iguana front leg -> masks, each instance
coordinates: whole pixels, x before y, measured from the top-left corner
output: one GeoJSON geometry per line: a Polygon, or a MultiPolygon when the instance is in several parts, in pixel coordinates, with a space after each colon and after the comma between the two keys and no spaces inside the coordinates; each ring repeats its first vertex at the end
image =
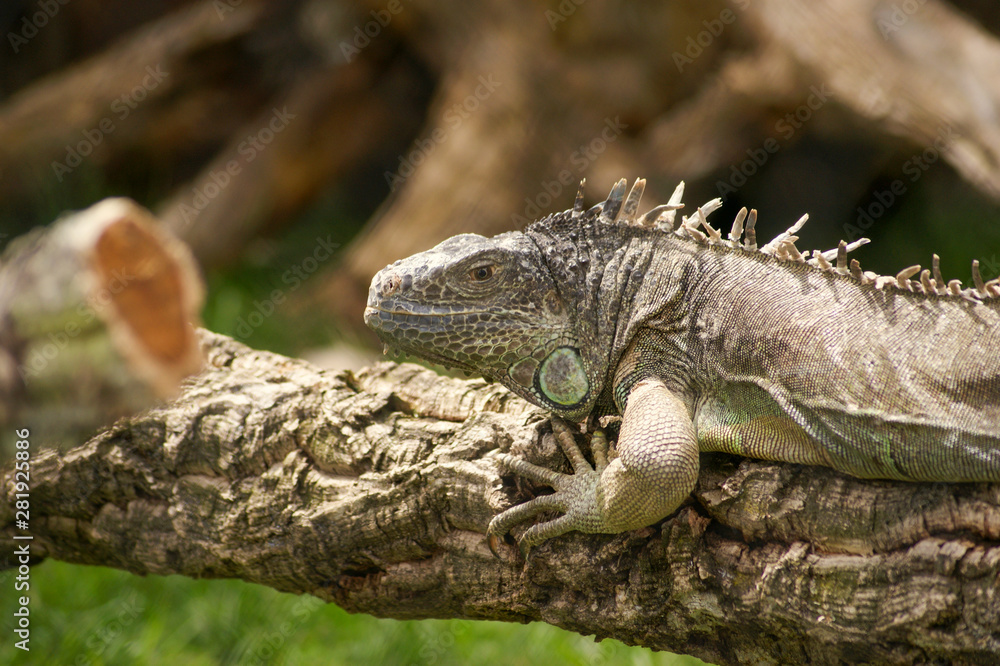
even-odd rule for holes
{"type": "Polygon", "coordinates": [[[699,459],[694,425],[684,403],[657,379],[646,379],[636,384],[629,395],[617,446],[618,457],[608,462],[606,441],[602,432],[596,432],[592,441],[596,468],[590,466],[573,440],[572,431],[563,422],[553,419],[553,428],[558,442],[574,467],[575,474],[561,474],[504,454],[500,456],[501,463],[510,470],[554,488],[554,494],[536,498],[497,515],[488,527],[491,548],[495,553],[497,540],[513,526],[543,511],[562,511],[561,517],[529,527],[519,542],[522,553],[546,539],[574,530],[591,533],[617,533],[650,525],[672,512],[692,490],[697,479],[699,459]]]}

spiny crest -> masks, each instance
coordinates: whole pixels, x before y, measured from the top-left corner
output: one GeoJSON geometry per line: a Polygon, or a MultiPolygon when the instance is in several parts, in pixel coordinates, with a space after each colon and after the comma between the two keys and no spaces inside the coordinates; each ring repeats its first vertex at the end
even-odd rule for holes
{"type": "MultiPolygon", "coordinates": [[[[862,284],[873,284],[878,290],[890,287],[918,293],[957,296],[975,302],[991,298],[1000,298],[1000,278],[984,282],[980,272],[978,259],[972,262],[973,287],[963,288],[960,280],[954,279],[946,282],[941,275],[939,255],[933,254],[932,268],[922,270],[920,265],[909,266],[893,276],[880,276],[870,271],[863,271],[856,259],[847,260],[848,253],[870,242],[866,237],[848,244],[841,240],[837,249],[800,252],[794,243],[800,239],[796,234],[809,218],[805,214],[790,227],[758,249],[754,227],[757,216],[756,210],[743,208],[738,212],[727,238],[723,239],[721,231],[711,226],[706,218],[722,206],[721,198],[716,198],[697,208],[694,214],[675,221],[675,212],[684,207],[681,202],[685,182],[680,182],[666,204],[659,205],[637,218],[638,207],[646,183],[645,179],[637,179],[626,198],[625,193],[627,182],[623,177],[615,184],[606,200],[593,206],[587,213],[594,212],[597,222],[655,228],[698,243],[724,246],[749,252],[759,252],[783,261],[805,263],[824,271],[849,275],[862,284]],[[911,279],[919,273],[919,279],[911,279]]],[[[571,216],[575,219],[583,215],[585,178],[580,184],[571,216]]]]}

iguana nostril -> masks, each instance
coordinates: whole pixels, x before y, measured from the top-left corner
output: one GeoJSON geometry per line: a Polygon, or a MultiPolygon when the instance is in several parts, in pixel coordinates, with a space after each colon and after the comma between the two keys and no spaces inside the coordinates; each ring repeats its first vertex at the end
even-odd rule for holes
{"type": "Polygon", "coordinates": [[[383,298],[391,296],[398,290],[402,282],[401,277],[397,274],[394,273],[387,276],[379,286],[380,293],[383,298]]]}

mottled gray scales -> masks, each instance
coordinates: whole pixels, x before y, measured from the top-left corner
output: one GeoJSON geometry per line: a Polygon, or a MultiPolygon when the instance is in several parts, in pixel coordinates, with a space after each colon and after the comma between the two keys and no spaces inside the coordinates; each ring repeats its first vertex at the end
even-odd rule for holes
{"type": "Polygon", "coordinates": [[[712,227],[706,218],[722,204],[717,199],[678,219],[683,182],[667,203],[639,216],[642,179],[627,193],[622,179],[604,202],[584,212],[579,192],[574,208],[490,239],[467,233],[383,269],[373,281],[364,318],[389,347],[486,376],[565,419],[578,421],[590,415],[623,415],[616,457],[608,461],[603,435],[594,435],[594,468],[579,454],[569,429],[554,420],[555,437],[573,465],[574,475],[563,475],[502,454],[501,464],[557,491],[501,513],[488,527],[492,538],[546,510],[563,515],[530,528],[521,536],[523,549],[569,530],[612,533],[652,524],[672,512],[695,485],[699,451],[722,451],[764,459],[830,466],[858,477],[937,481],[1000,481],[1000,280],[983,281],[975,265],[971,287],[942,277],[936,254],[929,269],[908,266],[894,276],[875,276],[846,255],[868,242],[866,238],[825,251],[799,251],[795,244],[806,217],[758,249],[754,228],[757,211],[740,211],[728,235],[712,227]]]}

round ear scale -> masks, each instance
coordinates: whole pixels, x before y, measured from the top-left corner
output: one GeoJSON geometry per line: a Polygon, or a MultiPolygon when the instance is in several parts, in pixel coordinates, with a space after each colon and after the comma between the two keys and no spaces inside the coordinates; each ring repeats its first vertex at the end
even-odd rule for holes
{"type": "Polygon", "coordinates": [[[578,349],[571,347],[559,347],[543,359],[536,374],[539,389],[547,399],[562,407],[572,407],[581,403],[586,399],[590,391],[590,385],[582,357],[578,349]]]}

